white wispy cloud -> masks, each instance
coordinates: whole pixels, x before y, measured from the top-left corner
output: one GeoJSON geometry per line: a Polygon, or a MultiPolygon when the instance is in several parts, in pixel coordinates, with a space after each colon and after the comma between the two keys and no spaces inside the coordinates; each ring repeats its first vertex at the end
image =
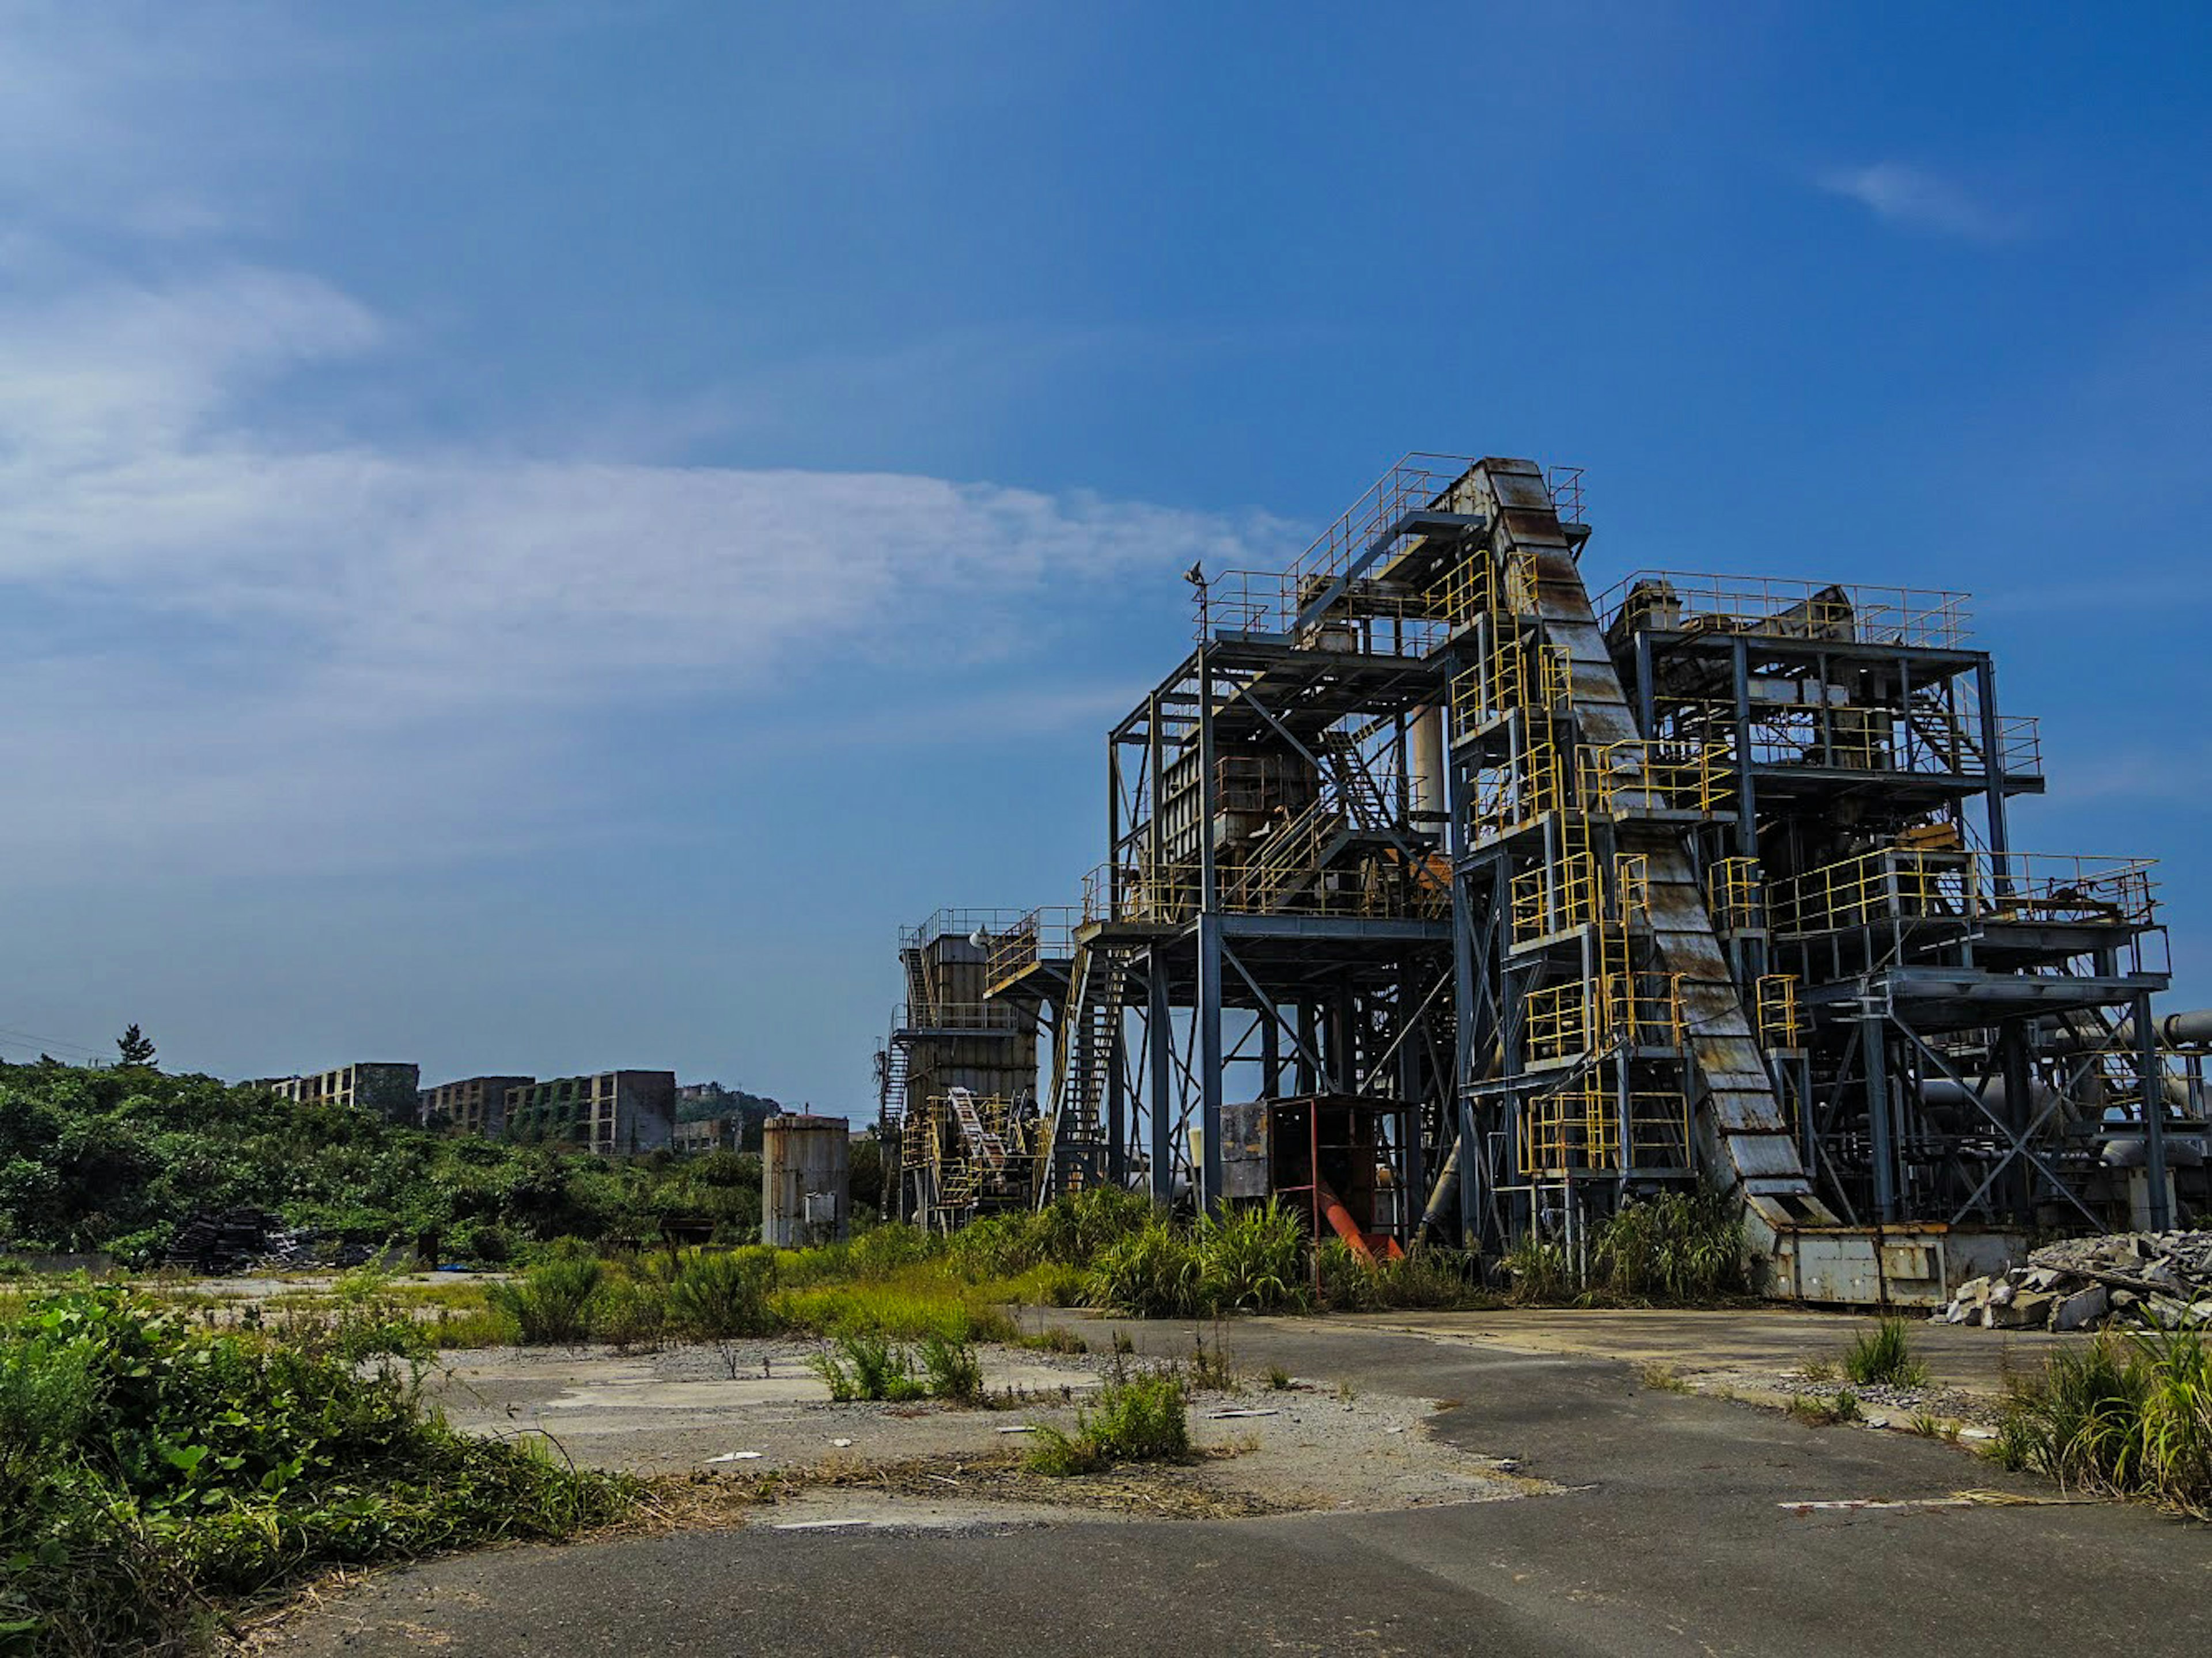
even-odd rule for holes
{"type": "Polygon", "coordinates": [[[1881,161],[1865,165],[1828,169],[1815,175],[1814,184],[1826,191],[1859,203],[1883,221],[1900,226],[1972,240],[1997,241],[2016,237],[2023,228],[2020,221],[1981,202],[1955,183],[1923,168],[1897,161],[1881,161]]]}
{"type": "Polygon", "coordinates": [[[1076,616],[1134,573],[1241,562],[1282,526],[1127,501],[896,473],[744,470],[447,445],[409,449],[283,415],[325,371],[358,366],[397,331],[352,298],[309,276],[232,263],[162,285],[114,280],[0,305],[0,593],[58,625],[17,644],[12,701],[41,717],[0,733],[0,768],[47,803],[57,856],[69,846],[236,847],[243,857],[355,857],[411,823],[418,849],[467,848],[562,807],[561,728],[580,714],[749,689],[834,650],[887,677],[956,648],[965,663],[1051,643],[1042,610],[1076,616]],[[135,655],[113,641],[151,634],[162,647],[135,655]],[[118,806],[152,793],[160,818],[118,806]],[[483,802],[484,822],[452,810],[461,799],[483,802]]]}

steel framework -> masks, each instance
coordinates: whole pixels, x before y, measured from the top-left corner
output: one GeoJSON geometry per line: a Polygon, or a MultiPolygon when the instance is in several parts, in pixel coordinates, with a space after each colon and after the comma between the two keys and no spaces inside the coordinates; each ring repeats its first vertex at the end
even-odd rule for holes
{"type": "Polygon", "coordinates": [[[1389,471],[1285,572],[1199,574],[1197,647],[1109,736],[1108,860],[1087,879],[1084,904],[979,921],[981,1004],[1051,1042],[1050,1096],[1027,1143],[1034,1200],[1099,1181],[1143,1185],[1164,1200],[1224,1201],[1224,1116],[1240,1103],[1325,1096],[1378,1102],[1374,1224],[1390,1232],[1431,1227],[1492,1255],[1532,1235],[1578,1248],[1590,1223],[1635,1195],[1700,1181],[1734,1198],[1778,1293],[1823,1300],[1926,1302],[2041,1227],[2172,1223],[2177,1202],[2203,1204],[2202,1060],[2163,1044],[2149,1000],[2168,981],[2150,866],[2141,860],[2030,855],[2012,846],[2009,804],[2045,786],[2035,723],[1999,711],[1990,656],[1967,643],[1967,602],[1954,593],[1644,571],[1593,598],[1582,574],[1581,476],[1516,459],[1410,456],[1389,471]]]}

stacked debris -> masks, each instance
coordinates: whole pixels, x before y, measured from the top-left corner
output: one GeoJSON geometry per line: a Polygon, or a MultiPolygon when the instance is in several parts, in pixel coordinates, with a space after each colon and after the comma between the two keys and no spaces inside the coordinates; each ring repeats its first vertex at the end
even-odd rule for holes
{"type": "Polygon", "coordinates": [[[1948,1322],[2005,1329],[2084,1330],[2115,1324],[2160,1328],[2212,1327],[2212,1230],[2113,1235],[2060,1242],[2033,1251],[2026,1266],[1965,1283],[1941,1316],[1948,1322]]]}
{"type": "Polygon", "coordinates": [[[248,1206],[215,1213],[199,1212],[179,1226],[164,1257],[165,1263],[210,1276],[238,1272],[256,1263],[278,1268],[307,1264],[311,1257],[313,1234],[289,1230],[277,1213],[248,1206]]]}

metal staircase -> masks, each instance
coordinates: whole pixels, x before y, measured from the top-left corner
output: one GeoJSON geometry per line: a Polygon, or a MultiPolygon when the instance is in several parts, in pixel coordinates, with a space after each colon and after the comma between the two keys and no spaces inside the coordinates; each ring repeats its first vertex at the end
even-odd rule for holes
{"type": "Polygon", "coordinates": [[[1103,1178],[1107,1145],[1103,1121],[1104,1098],[1112,1067],[1118,1063],[1117,1042],[1127,972],[1121,954],[1079,938],[1070,974],[1070,992],[1054,1030],[1053,1108],[1039,1127],[1035,1188],[1039,1207],[1061,1194],[1079,1191],[1103,1178]]]}

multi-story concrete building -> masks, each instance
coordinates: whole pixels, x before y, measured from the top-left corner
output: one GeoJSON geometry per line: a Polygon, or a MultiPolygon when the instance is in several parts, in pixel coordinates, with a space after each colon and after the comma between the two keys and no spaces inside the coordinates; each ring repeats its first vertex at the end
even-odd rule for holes
{"type": "Polygon", "coordinates": [[[418,1091],[420,1121],[429,1128],[451,1128],[470,1135],[489,1138],[500,1137],[505,1131],[509,1096],[514,1089],[532,1087],[536,1078],[523,1075],[471,1077],[418,1091]]]}
{"type": "Polygon", "coordinates": [[[540,1081],[512,1089],[507,1095],[506,1135],[511,1139],[574,1145],[602,1156],[628,1155],[669,1148],[673,1133],[676,1083],[673,1072],[617,1071],[540,1081]]]}
{"type": "Polygon", "coordinates": [[[273,1079],[267,1084],[280,1096],[300,1102],[331,1104],[366,1111],[394,1123],[413,1123],[418,1117],[419,1069],[416,1063],[357,1062],[317,1073],[273,1079]]]}
{"type": "Polygon", "coordinates": [[[734,1151],[740,1150],[744,1132],[744,1121],[733,1115],[722,1115],[674,1123],[672,1141],[672,1149],[684,1154],[696,1154],[720,1151],[734,1151]]]}

